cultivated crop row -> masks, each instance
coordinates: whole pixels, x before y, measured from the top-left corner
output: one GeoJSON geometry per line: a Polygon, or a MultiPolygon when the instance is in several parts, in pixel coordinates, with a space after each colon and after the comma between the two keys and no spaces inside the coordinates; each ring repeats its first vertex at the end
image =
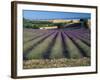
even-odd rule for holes
{"type": "Polygon", "coordinates": [[[23,49],[23,56],[24,54],[23,58],[24,60],[41,59],[58,59],[62,58],[73,59],[79,59],[85,57],[89,57],[90,59],[90,49],[91,45],[90,40],[90,31],[87,29],[82,29],[68,30],[58,29],[52,30],[48,30],[32,29],[24,29],[24,39],[23,44],[24,42],[23,49]]]}

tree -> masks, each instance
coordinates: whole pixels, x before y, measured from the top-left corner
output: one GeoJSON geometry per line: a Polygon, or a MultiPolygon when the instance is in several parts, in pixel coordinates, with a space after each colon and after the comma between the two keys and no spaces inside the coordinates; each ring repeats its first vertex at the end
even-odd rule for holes
{"type": "Polygon", "coordinates": [[[80,19],[81,25],[82,27],[87,28],[88,28],[88,19],[80,19]]]}

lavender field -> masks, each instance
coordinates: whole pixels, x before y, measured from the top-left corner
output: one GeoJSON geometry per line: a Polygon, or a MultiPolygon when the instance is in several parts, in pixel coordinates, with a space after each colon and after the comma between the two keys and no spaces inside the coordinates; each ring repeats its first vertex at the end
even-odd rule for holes
{"type": "Polygon", "coordinates": [[[68,29],[30,29],[24,28],[23,43],[23,67],[24,69],[39,68],[49,68],[66,67],[83,66],[90,66],[91,51],[90,34],[90,30],[85,28],[75,29],[72,30],[68,29]]]}

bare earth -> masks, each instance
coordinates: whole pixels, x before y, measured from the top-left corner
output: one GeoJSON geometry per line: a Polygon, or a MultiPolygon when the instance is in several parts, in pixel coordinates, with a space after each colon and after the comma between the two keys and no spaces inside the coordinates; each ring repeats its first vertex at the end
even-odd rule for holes
{"type": "Polygon", "coordinates": [[[73,67],[78,66],[76,67],[81,66],[90,66],[91,62],[90,64],[90,58],[83,57],[85,58],[77,59],[68,59],[64,58],[60,59],[50,59],[52,60],[48,59],[38,59],[28,60],[24,60],[23,64],[23,68],[26,69],[33,69],[36,68],[34,69],[39,68],[52,68],[65,67],[73,67]]]}

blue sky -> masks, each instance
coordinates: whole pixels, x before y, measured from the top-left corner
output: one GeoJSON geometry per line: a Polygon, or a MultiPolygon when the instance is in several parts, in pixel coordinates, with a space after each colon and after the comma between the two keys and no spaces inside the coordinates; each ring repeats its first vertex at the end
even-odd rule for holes
{"type": "Polygon", "coordinates": [[[41,11],[27,10],[23,10],[23,17],[27,19],[34,20],[44,20],[57,19],[78,19],[82,18],[89,19],[91,18],[91,14],[89,13],[80,13],[66,12],[60,12],[46,11],[41,11]]]}

